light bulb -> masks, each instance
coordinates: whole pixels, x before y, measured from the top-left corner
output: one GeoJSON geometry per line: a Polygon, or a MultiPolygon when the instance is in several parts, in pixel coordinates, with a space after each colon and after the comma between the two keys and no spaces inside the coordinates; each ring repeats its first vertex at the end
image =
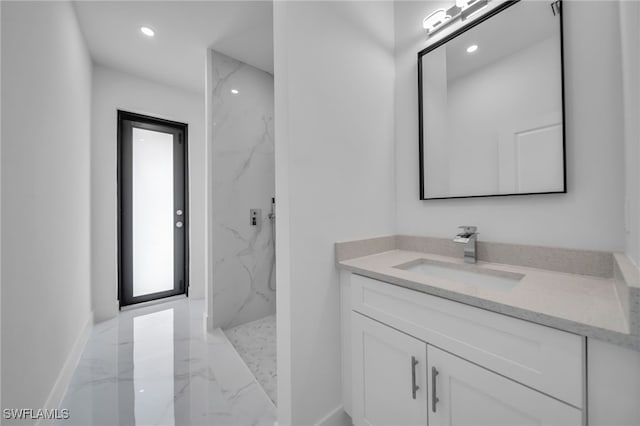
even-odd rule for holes
{"type": "Polygon", "coordinates": [[[145,35],[149,37],[153,37],[155,34],[154,30],[151,29],[151,28],[144,26],[143,25],[140,29],[141,32],[145,35]]]}

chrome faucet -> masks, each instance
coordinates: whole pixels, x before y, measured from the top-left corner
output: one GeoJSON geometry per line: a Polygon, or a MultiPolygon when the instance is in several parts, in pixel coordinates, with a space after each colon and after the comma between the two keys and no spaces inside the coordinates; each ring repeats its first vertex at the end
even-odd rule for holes
{"type": "Polygon", "coordinates": [[[461,233],[457,234],[453,241],[457,243],[461,243],[465,244],[464,249],[464,261],[467,263],[476,263],[477,261],[476,245],[477,239],[477,227],[473,226],[458,226],[463,230],[461,233]]]}

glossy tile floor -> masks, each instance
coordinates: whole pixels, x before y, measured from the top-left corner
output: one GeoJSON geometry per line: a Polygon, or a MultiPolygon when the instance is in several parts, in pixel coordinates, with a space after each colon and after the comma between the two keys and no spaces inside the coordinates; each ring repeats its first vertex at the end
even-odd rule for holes
{"type": "Polygon", "coordinates": [[[272,401],[277,405],[277,379],[276,338],[276,314],[245,324],[240,325],[224,331],[226,335],[272,401]]]}
{"type": "Polygon", "coordinates": [[[276,409],[221,330],[210,333],[204,332],[203,317],[203,301],[181,300],[122,312],[118,318],[97,324],[94,328],[61,406],[70,410],[70,419],[58,421],[55,425],[180,425],[273,425],[276,419],[276,409]]]}

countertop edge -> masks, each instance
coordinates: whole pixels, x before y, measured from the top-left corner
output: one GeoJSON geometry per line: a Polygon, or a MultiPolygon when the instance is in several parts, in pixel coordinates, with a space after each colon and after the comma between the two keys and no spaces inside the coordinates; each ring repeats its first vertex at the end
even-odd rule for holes
{"type": "Polygon", "coordinates": [[[534,323],[591,338],[604,341],[638,351],[640,351],[640,336],[622,333],[577,322],[513,306],[436,287],[421,283],[415,283],[404,279],[358,267],[348,265],[338,261],[335,266],[344,270],[401,287],[464,304],[496,313],[520,319],[534,323]]]}

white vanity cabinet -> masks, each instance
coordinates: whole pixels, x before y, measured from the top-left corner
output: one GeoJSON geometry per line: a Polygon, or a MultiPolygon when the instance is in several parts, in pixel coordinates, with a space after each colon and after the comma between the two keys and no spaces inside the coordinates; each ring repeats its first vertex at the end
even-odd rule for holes
{"type": "Polygon", "coordinates": [[[585,340],[579,336],[353,274],[344,274],[343,279],[348,281],[343,287],[343,333],[348,332],[351,338],[343,338],[343,365],[351,381],[343,384],[343,391],[351,395],[345,399],[345,408],[356,425],[491,425],[574,425],[584,425],[585,340]]]}
{"type": "Polygon", "coordinates": [[[570,425],[582,425],[582,414],[580,410],[419,340],[355,312],[352,315],[353,345],[353,420],[355,425],[421,425],[440,426],[469,425],[482,426],[545,425],[549,426],[570,425]]]}
{"type": "Polygon", "coordinates": [[[582,412],[577,409],[534,390],[432,346],[428,346],[427,354],[429,390],[431,394],[428,398],[428,417],[430,426],[460,426],[464,425],[487,426],[518,426],[538,425],[553,426],[582,424],[582,412]]]}
{"type": "Polygon", "coordinates": [[[353,332],[353,358],[354,424],[363,425],[427,425],[427,386],[426,363],[427,345],[421,341],[354,312],[352,316],[353,332]]]}

